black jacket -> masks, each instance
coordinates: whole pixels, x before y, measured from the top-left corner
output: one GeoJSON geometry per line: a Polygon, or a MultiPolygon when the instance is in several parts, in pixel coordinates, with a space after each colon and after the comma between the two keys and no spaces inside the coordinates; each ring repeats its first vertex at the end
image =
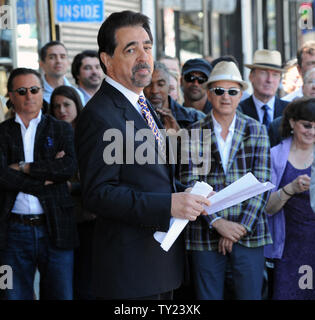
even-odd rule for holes
{"type": "MultiPolygon", "coordinates": [[[[149,129],[143,118],[125,97],[125,96],[105,81],[103,81],[101,88],[89,101],[80,116],[77,124],[75,133],[76,137],[75,141],[78,158],[81,183],[85,206],[97,215],[94,238],[93,257],[93,285],[96,296],[108,299],[121,299],[143,297],[169,291],[179,287],[183,279],[184,253],[183,243],[178,239],[168,252],[164,252],[157,241],[152,237],[155,231],[167,231],[169,226],[171,207],[171,193],[176,192],[177,186],[174,176],[175,172],[174,165],[141,163],[135,162],[127,164],[126,157],[132,157],[142,142],[135,140],[135,135],[140,133],[139,129],[149,129]],[[109,156],[115,156],[110,147],[115,145],[116,140],[116,151],[122,155],[116,159],[116,163],[109,163],[109,156]],[[134,133],[127,132],[126,125],[127,121],[134,123],[134,133]],[[109,138],[113,133],[116,139],[109,138]]],[[[151,144],[147,151],[157,155],[157,146],[151,144]]],[[[150,110],[159,128],[163,127],[151,108],[150,110]]]]}
{"type": "Polygon", "coordinates": [[[77,167],[74,149],[73,132],[72,127],[67,123],[56,119],[49,115],[43,115],[37,129],[35,138],[34,155],[34,161],[30,166],[30,174],[26,174],[16,170],[9,168],[9,164],[17,163],[24,160],[24,151],[20,125],[12,118],[0,124],[0,189],[2,189],[0,212],[0,247],[4,247],[6,242],[8,219],[15,202],[18,193],[22,192],[36,196],[43,208],[46,215],[48,232],[53,244],[58,248],[71,249],[78,245],[78,240],[76,226],[73,209],[73,202],[68,189],[66,181],[70,179],[75,172],[77,167]],[[55,159],[56,154],[63,149],[65,156],[59,159],[55,159]],[[51,181],[54,183],[46,186],[44,186],[45,181],[51,181]]]}

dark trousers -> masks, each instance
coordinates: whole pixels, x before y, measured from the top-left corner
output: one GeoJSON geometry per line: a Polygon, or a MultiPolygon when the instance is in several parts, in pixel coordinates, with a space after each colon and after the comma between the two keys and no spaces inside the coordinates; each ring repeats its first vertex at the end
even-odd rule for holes
{"type": "Polygon", "coordinates": [[[263,282],[264,260],[264,254],[263,247],[253,248],[248,248],[234,243],[231,253],[224,256],[216,251],[192,251],[192,260],[194,281],[196,292],[196,298],[200,300],[223,300],[224,296],[225,272],[229,260],[232,275],[235,299],[242,300],[260,300],[263,282]]]}

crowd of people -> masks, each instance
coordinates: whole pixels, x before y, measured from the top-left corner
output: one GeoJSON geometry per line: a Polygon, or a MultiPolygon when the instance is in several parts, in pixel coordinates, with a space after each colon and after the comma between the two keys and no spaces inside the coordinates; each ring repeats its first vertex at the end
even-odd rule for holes
{"type": "Polygon", "coordinates": [[[206,300],[315,299],[315,290],[301,288],[299,268],[304,265],[315,267],[315,212],[315,162],[314,153],[315,131],[315,41],[307,41],[299,48],[296,59],[284,64],[278,50],[259,49],[254,53],[252,63],[244,66],[250,69],[249,79],[254,93],[248,93],[249,84],[243,80],[236,58],[226,55],[210,61],[200,58],[189,59],[181,66],[177,58],[165,56],[154,62],[152,51],[153,40],[148,17],[140,13],[122,11],[110,15],[101,26],[98,35],[98,51],[86,50],[76,55],[71,65],[72,81],[65,77],[69,66],[67,49],[62,42],[52,41],[43,46],[39,53],[41,74],[29,68],[16,68],[10,73],[7,84],[8,97],[0,100],[0,265],[10,265],[13,271],[13,289],[0,290],[0,298],[4,300],[31,300],[35,298],[50,300],[130,299],[143,300],[197,299],[206,300]],[[211,196],[250,172],[261,182],[272,181],[275,189],[208,216],[204,206],[211,206],[211,196]],[[168,231],[171,218],[187,219],[190,223],[168,252],[163,251],[153,236],[155,231],[168,231]],[[212,186],[214,192],[206,197],[190,193],[196,181],[204,181],[212,186]],[[40,292],[37,298],[34,289],[34,278],[37,271],[40,276],[40,292]],[[183,129],[189,133],[189,144],[180,143],[183,129]],[[196,162],[192,154],[202,154],[202,164],[196,162]],[[175,137],[179,148],[168,142],[175,137]],[[189,159],[182,159],[182,151],[186,151],[189,159]]]}

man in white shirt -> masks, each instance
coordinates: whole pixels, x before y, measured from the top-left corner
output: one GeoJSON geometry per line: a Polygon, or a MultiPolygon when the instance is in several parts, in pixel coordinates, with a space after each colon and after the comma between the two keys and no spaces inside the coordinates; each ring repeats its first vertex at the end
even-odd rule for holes
{"type": "MultiPolygon", "coordinates": [[[[298,70],[302,78],[303,79],[304,79],[305,73],[309,70],[315,67],[315,43],[314,39],[309,41],[305,42],[299,50],[298,49],[297,56],[298,70]]],[[[284,100],[289,102],[292,101],[297,98],[302,97],[303,97],[303,91],[302,86],[293,92],[281,98],[284,100]]]]}
{"type": "Polygon", "coordinates": [[[71,86],[75,88],[81,99],[83,106],[85,105],[85,100],[83,94],[69,82],[65,75],[69,66],[68,54],[66,48],[61,42],[57,41],[51,41],[46,44],[41,48],[40,53],[40,68],[44,71],[44,75],[43,79],[44,87],[43,97],[46,102],[50,105],[50,98],[52,93],[54,89],[62,85],[71,86]]]}
{"type": "Polygon", "coordinates": [[[240,102],[240,105],[243,113],[255,119],[266,126],[268,128],[270,123],[276,118],[282,115],[283,110],[288,103],[275,96],[280,83],[282,70],[282,61],[280,52],[275,50],[264,50],[258,50],[254,53],[253,64],[246,64],[245,66],[251,69],[249,77],[253,87],[253,94],[248,98],[240,102]]]}
{"type": "Polygon", "coordinates": [[[0,291],[1,298],[7,300],[32,300],[35,269],[39,270],[41,276],[40,287],[40,299],[72,299],[73,255],[73,248],[78,244],[72,199],[66,182],[72,177],[76,170],[76,164],[73,141],[73,130],[69,124],[42,113],[43,97],[42,91],[43,86],[40,74],[31,69],[17,68],[12,71],[8,80],[8,91],[10,100],[16,116],[0,124],[0,185],[1,191],[0,222],[0,265],[8,265],[12,267],[13,273],[13,288],[0,291]]]}
{"type": "MultiPolygon", "coordinates": [[[[186,231],[186,249],[190,250],[192,259],[192,270],[197,299],[204,300],[220,300],[224,298],[225,273],[228,265],[231,270],[235,298],[243,300],[261,299],[264,264],[264,245],[271,243],[271,237],[267,227],[267,218],[263,213],[267,195],[255,197],[241,204],[216,213],[198,217],[195,221],[188,224],[186,231]]],[[[189,129],[193,130],[212,129],[211,141],[200,141],[198,145],[193,146],[202,154],[205,144],[211,144],[211,154],[208,158],[209,163],[202,164],[212,169],[206,174],[196,174],[196,166],[190,158],[188,164],[182,164],[180,168],[180,181],[191,187],[196,181],[205,181],[213,187],[214,191],[218,192],[250,171],[262,182],[270,179],[270,170],[269,143],[266,128],[257,121],[245,115],[237,110],[242,93],[248,87],[234,62],[220,61],[213,69],[207,83],[208,93],[208,98],[212,105],[212,111],[203,119],[193,124],[189,129]]]]}
{"type": "Polygon", "coordinates": [[[204,211],[202,204],[211,205],[206,198],[182,192],[186,188],[175,180],[175,166],[168,163],[159,164],[156,160],[151,163],[137,161],[139,153],[134,147],[143,147],[139,138],[145,131],[148,135],[147,154],[153,154],[153,160],[160,156],[164,139],[160,135],[163,128],[155,113],[143,96],[143,90],[151,81],[153,67],[152,44],[153,40],[149,25],[149,18],[140,13],[123,11],[111,14],[101,26],[98,35],[99,54],[102,68],[106,73],[106,77],[97,93],[93,96],[82,113],[76,126],[76,148],[85,206],[97,215],[94,237],[93,258],[93,294],[100,299],[148,299],[152,300],[171,299],[174,290],[180,286],[183,279],[184,259],[184,250],[182,241],[177,241],[169,252],[164,252],[152,235],[157,231],[168,231],[171,216],[193,220],[204,211]],[[115,142],[117,152],[112,152],[111,143],[106,137],[113,134],[119,139],[115,142]]]}

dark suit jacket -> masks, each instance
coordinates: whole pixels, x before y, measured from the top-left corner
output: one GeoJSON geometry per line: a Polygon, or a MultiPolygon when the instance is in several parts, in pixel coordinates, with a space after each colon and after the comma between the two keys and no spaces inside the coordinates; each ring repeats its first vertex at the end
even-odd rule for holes
{"type": "Polygon", "coordinates": [[[283,117],[281,116],[272,121],[269,126],[268,130],[268,134],[270,139],[270,147],[272,147],[280,143],[282,140],[280,129],[281,129],[281,125],[283,117]]]}
{"type": "MultiPolygon", "coordinates": [[[[253,118],[259,122],[259,118],[256,109],[254,101],[251,94],[251,96],[250,97],[240,102],[241,111],[245,114],[253,118]]],[[[282,100],[277,97],[275,97],[274,114],[273,120],[282,115],[284,109],[289,102],[287,101],[282,100]]]]}
{"type": "Polygon", "coordinates": [[[5,247],[6,242],[8,219],[12,208],[19,192],[27,193],[38,197],[46,215],[48,232],[53,244],[59,248],[68,249],[72,249],[78,244],[78,240],[73,210],[73,202],[67,186],[66,181],[70,179],[76,170],[76,163],[73,139],[73,131],[70,125],[63,121],[59,121],[48,115],[42,115],[41,121],[38,125],[35,138],[34,155],[34,161],[30,166],[30,174],[26,174],[8,167],[10,164],[17,163],[24,160],[24,152],[20,126],[13,118],[6,121],[0,124],[0,188],[2,191],[0,213],[0,247],[5,247]],[[55,159],[56,154],[64,149],[66,155],[60,159],[55,159]],[[54,182],[52,185],[44,186],[45,180],[54,182]]]}
{"type": "MultiPolygon", "coordinates": [[[[90,100],[80,116],[76,129],[76,148],[85,206],[97,215],[94,242],[94,249],[93,270],[95,295],[107,299],[118,299],[142,297],[169,291],[180,286],[183,276],[183,244],[178,240],[168,252],[164,252],[157,241],[152,237],[155,231],[167,231],[169,226],[171,207],[171,193],[176,191],[174,176],[174,166],[162,164],[126,164],[126,157],[135,155],[133,149],[127,150],[134,142],[136,150],[142,142],[135,141],[135,134],[140,129],[148,128],[143,118],[120,92],[103,80],[101,88],[90,100]],[[120,151],[123,158],[121,162],[110,164],[102,159],[109,156],[109,148],[115,140],[103,138],[104,133],[112,129],[118,129],[111,134],[116,135],[116,146],[120,151]],[[126,121],[133,121],[135,133],[126,133],[126,121]]],[[[162,126],[151,107],[157,125],[162,126]]],[[[150,145],[152,152],[156,155],[157,149],[150,145]]]]}

